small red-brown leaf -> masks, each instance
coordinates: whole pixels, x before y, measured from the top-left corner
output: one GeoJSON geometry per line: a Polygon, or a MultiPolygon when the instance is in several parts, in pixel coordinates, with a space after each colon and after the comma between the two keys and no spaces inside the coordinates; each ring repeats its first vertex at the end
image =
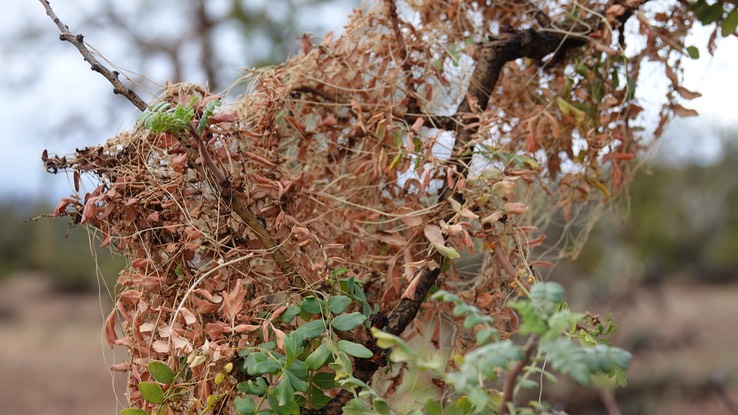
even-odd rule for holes
{"type": "Polygon", "coordinates": [[[697,111],[693,109],[689,109],[684,107],[679,104],[673,104],[672,107],[673,110],[676,115],[682,117],[686,117],[695,116],[699,115],[698,111],[697,111]]]}
{"type": "Polygon", "coordinates": [[[224,299],[222,307],[221,307],[226,316],[232,321],[234,320],[236,316],[241,310],[243,306],[245,293],[245,289],[243,286],[243,279],[238,279],[231,293],[223,293],[223,299],[224,299]]]}
{"type": "Polygon", "coordinates": [[[128,372],[130,369],[130,363],[128,362],[122,362],[120,363],[111,365],[109,368],[111,371],[120,372],[128,372]]]}
{"type": "Polygon", "coordinates": [[[115,315],[116,311],[114,308],[109,314],[106,319],[104,326],[104,336],[106,341],[111,349],[113,349],[115,342],[119,339],[115,331],[115,315]]]}
{"type": "Polygon", "coordinates": [[[687,100],[691,100],[702,96],[702,94],[698,92],[691,91],[681,86],[680,86],[676,88],[676,92],[683,98],[687,100]]]}
{"type": "Polygon", "coordinates": [[[304,32],[301,38],[301,45],[303,53],[307,55],[307,54],[311,52],[312,48],[312,42],[309,36],[305,33],[304,32]]]}
{"type": "Polygon", "coordinates": [[[246,324],[238,324],[234,329],[235,332],[239,333],[252,332],[260,328],[261,327],[260,325],[246,324]]]}

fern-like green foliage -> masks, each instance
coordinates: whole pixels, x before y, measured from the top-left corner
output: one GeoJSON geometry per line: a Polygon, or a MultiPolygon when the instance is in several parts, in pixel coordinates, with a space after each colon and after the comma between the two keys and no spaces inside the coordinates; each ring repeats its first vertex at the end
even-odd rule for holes
{"type": "MultiPolygon", "coordinates": [[[[631,358],[628,352],[612,346],[598,336],[612,332],[613,328],[595,327],[587,331],[578,328],[578,323],[585,322],[586,316],[570,311],[564,300],[564,289],[558,283],[536,283],[525,298],[510,302],[509,306],[518,312],[520,319],[519,334],[532,336],[540,340],[532,351],[530,359],[525,357],[525,346],[509,340],[502,340],[492,325],[493,321],[473,305],[465,303],[456,295],[443,291],[436,292],[431,299],[454,303],[453,316],[464,318],[463,328],[476,333],[478,348],[456,358],[457,370],[452,370],[436,360],[425,357],[399,337],[372,328],[378,347],[390,349],[389,357],[392,362],[408,364],[441,380],[453,389],[455,397],[444,404],[431,400],[409,413],[413,415],[433,415],[447,413],[474,415],[498,413],[503,405],[508,405],[509,413],[524,414],[549,414],[545,403],[535,402],[513,407],[511,402],[502,402],[502,391],[493,388],[501,375],[510,376],[510,369],[521,360],[526,366],[515,377],[515,394],[519,389],[537,387],[542,376],[554,381],[556,375],[546,370],[548,366],[584,385],[589,385],[597,377],[612,387],[625,385],[625,371],[631,358]]],[[[367,386],[340,382],[343,387],[362,391],[343,408],[345,414],[396,414],[387,408],[386,402],[367,386]]]]}
{"type": "Polygon", "coordinates": [[[202,135],[204,130],[207,126],[209,122],[210,117],[214,112],[217,107],[221,105],[221,100],[213,100],[206,104],[206,106],[204,107],[202,116],[198,124],[197,131],[199,135],[202,135]]]}
{"type": "Polygon", "coordinates": [[[187,128],[194,117],[194,105],[199,98],[195,97],[185,106],[178,105],[172,108],[170,103],[164,102],[151,106],[145,110],[137,120],[136,125],[148,129],[155,133],[169,132],[175,134],[187,128]]]}

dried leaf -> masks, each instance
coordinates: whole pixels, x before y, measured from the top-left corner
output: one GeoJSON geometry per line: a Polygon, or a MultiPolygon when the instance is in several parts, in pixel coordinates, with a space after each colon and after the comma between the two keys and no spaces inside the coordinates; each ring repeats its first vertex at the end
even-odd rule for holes
{"type": "Polygon", "coordinates": [[[114,308],[108,315],[105,321],[104,328],[104,336],[106,341],[111,349],[114,347],[115,343],[118,339],[115,329],[115,320],[116,322],[115,315],[116,311],[114,308]]]}
{"type": "Polygon", "coordinates": [[[698,111],[697,111],[693,109],[689,109],[684,107],[679,104],[672,104],[672,109],[677,116],[684,117],[698,116],[699,115],[698,111]]]}
{"type": "Polygon", "coordinates": [[[242,279],[238,279],[232,291],[223,294],[223,303],[221,308],[227,318],[231,321],[233,321],[243,307],[245,293],[245,289],[243,286],[244,281],[242,279]]]}
{"type": "Polygon", "coordinates": [[[683,98],[687,100],[691,100],[702,96],[702,94],[698,92],[694,92],[687,89],[681,86],[680,86],[676,88],[677,93],[683,98]]]}
{"type": "Polygon", "coordinates": [[[458,259],[461,255],[454,249],[446,246],[444,238],[440,227],[436,225],[428,224],[424,226],[424,234],[430,243],[445,257],[449,259],[458,259]]]}

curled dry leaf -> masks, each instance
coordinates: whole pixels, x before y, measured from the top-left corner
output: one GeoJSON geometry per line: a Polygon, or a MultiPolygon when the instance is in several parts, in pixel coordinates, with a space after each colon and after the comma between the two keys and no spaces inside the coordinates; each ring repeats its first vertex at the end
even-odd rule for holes
{"type": "Polygon", "coordinates": [[[499,221],[503,214],[503,210],[496,210],[487,216],[481,219],[481,223],[484,224],[491,224],[495,223],[499,221]]]}
{"type": "Polygon", "coordinates": [[[501,181],[494,183],[492,187],[492,192],[498,196],[502,196],[506,195],[510,193],[514,190],[516,186],[514,182],[509,180],[501,180],[501,181]]]}
{"type": "Polygon", "coordinates": [[[104,328],[104,336],[106,341],[111,349],[114,347],[115,343],[118,339],[115,329],[115,321],[116,323],[115,315],[116,311],[114,308],[108,315],[105,321],[104,328]]]}
{"type": "Polygon", "coordinates": [[[114,364],[109,366],[109,370],[116,372],[128,372],[130,369],[130,363],[128,362],[122,362],[120,363],[114,364]]]}

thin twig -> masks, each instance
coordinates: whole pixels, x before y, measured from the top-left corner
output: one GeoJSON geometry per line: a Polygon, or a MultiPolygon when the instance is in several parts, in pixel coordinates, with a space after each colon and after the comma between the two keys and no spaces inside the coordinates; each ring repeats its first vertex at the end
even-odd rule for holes
{"type": "Polygon", "coordinates": [[[132,89],[127,87],[118,79],[119,73],[116,71],[112,71],[99,62],[85,44],[83,35],[71,33],[68,26],[61,21],[52,9],[47,0],[39,0],[44,7],[48,16],[50,17],[60,30],[60,40],[69,42],[74,45],[89,64],[92,70],[99,73],[107,79],[113,86],[113,92],[125,97],[135,106],[143,112],[149,105],[135,93],[132,89]]]}
{"type": "Polygon", "coordinates": [[[397,12],[397,8],[394,0],[385,0],[385,3],[393,30],[395,34],[395,38],[400,56],[401,66],[405,76],[405,80],[407,91],[406,95],[408,100],[407,109],[408,107],[408,113],[419,113],[412,72],[412,66],[408,58],[407,51],[407,47],[399,25],[399,18],[397,12]]]}
{"type": "Polygon", "coordinates": [[[519,376],[522,371],[530,362],[533,354],[537,348],[539,343],[539,335],[531,335],[528,339],[525,345],[523,359],[519,360],[510,370],[505,377],[502,400],[500,408],[499,415],[507,415],[509,410],[509,404],[513,404],[513,394],[518,376],[519,376]]]}

